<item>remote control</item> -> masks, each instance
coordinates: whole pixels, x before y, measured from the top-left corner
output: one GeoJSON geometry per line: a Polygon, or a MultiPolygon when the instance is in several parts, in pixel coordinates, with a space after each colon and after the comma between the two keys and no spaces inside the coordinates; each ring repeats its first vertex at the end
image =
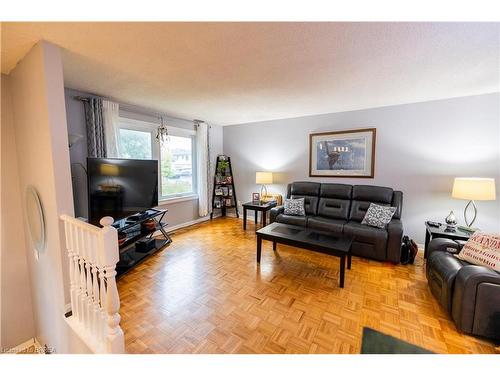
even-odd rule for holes
{"type": "Polygon", "coordinates": [[[427,221],[427,223],[429,226],[436,227],[440,227],[441,225],[441,223],[431,221],[427,221]]]}

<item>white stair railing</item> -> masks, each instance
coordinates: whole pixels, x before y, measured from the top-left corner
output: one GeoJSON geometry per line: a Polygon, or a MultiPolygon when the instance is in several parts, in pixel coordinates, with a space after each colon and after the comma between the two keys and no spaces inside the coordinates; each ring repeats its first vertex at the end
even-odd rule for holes
{"type": "Polygon", "coordinates": [[[67,318],[67,322],[75,332],[89,347],[95,353],[124,353],[124,334],[119,324],[120,320],[119,310],[120,304],[116,281],[116,264],[119,259],[119,254],[117,232],[115,228],[111,226],[114,218],[104,217],[100,221],[102,229],[70,216],[64,215],[60,217],[64,224],[66,243],[69,261],[70,290],[72,315],[67,318]]]}

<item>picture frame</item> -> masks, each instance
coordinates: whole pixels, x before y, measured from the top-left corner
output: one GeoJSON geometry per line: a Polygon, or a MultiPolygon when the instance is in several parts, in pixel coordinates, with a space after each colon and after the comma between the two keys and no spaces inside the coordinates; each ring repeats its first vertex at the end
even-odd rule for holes
{"type": "Polygon", "coordinates": [[[309,135],[309,177],[333,177],[356,178],[374,178],[376,137],[376,128],[365,128],[363,129],[357,129],[340,131],[317,133],[313,133],[309,135]]]}
{"type": "Polygon", "coordinates": [[[260,202],[260,193],[252,193],[252,201],[255,202],[260,202]]]}

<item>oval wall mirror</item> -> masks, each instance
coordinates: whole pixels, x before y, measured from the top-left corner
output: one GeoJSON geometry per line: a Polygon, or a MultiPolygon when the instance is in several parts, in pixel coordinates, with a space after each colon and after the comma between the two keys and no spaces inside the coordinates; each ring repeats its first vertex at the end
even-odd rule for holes
{"type": "Polygon", "coordinates": [[[45,224],[43,210],[39,196],[35,188],[31,185],[26,188],[26,211],[29,230],[32,241],[35,248],[39,253],[44,249],[45,245],[45,224]]]}

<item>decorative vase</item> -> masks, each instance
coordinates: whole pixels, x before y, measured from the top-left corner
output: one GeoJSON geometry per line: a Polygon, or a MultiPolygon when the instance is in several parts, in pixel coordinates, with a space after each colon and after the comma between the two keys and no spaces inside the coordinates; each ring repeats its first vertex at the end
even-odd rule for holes
{"type": "Polygon", "coordinates": [[[457,222],[456,217],[453,211],[452,210],[446,218],[445,217],[445,222],[447,225],[447,229],[456,229],[457,225],[457,222]]]}

